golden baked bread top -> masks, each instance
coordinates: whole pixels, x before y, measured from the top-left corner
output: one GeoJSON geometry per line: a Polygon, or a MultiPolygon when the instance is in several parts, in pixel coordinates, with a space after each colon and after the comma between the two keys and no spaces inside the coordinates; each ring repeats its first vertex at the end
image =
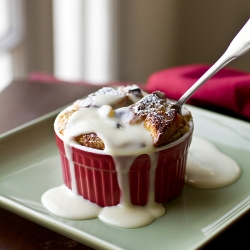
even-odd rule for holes
{"type": "MultiPolygon", "coordinates": [[[[109,87],[105,87],[90,95],[85,99],[76,101],[73,105],[69,107],[59,115],[57,127],[60,134],[63,136],[66,128],[71,117],[82,114],[82,120],[86,120],[83,131],[81,127],[81,134],[79,128],[74,135],[74,140],[80,145],[101,150],[104,150],[108,142],[104,135],[107,131],[100,131],[109,129],[105,124],[113,128],[114,135],[121,136],[124,130],[124,136],[130,136],[128,130],[132,126],[136,127],[142,125],[139,130],[146,130],[150,132],[153,147],[160,147],[176,140],[189,131],[189,122],[192,118],[189,112],[184,116],[177,114],[175,110],[171,108],[171,102],[166,98],[165,94],[159,91],[149,94],[145,92],[135,85],[130,86],[123,86],[116,89],[109,87]],[[96,122],[103,123],[103,126],[94,124],[93,117],[96,117],[96,122]],[[92,124],[87,128],[87,123],[92,124]]],[[[78,122],[74,122],[73,128],[78,127],[79,121],[78,116],[78,122]]],[[[138,140],[137,145],[141,145],[146,144],[138,140]]],[[[137,131],[133,137],[139,136],[137,131]]],[[[128,142],[122,144],[130,144],[129,140],[128,142]]],[[[131,138],[131,144],[135,143],[133,142],[131,138]]]]}
{"type": "Polygon", "coordinates": [[[143,120],[145,128],[151,132],[152,137],[154,146],[157,147],[162,146],[171,142],[181,137],[185,133],[189,130],[189,119],[192,117],[184,117],[178,114],[175,109],[172,108],[172,104],[166,97],[164,93],[159,91],[157,91],[146,96],[136,103],[131,106],[131,109],[135,116],[135,120],[131,120],[131,123],[143,120]]]}

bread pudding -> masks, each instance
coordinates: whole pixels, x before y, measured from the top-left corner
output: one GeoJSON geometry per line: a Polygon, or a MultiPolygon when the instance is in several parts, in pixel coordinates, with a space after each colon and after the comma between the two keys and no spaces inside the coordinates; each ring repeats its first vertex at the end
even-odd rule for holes
{"type": "Polygon", "coordinates": [[[54,124],[57,145],[60,152],[64,185],[60,187],[50,190],[44,194],[42,200],[45,207],[53,213],[64,218],[77,219],[89,219],[97,217],[106,223],[119,227],[132,228],[144,226],[150,223],[155,219],[161,217],[166,212],[163,204],[170,201],[178,196],[183,188],[188,150],[192,138],[193,128],[192,116],[187,109],[183,109],[183,116],[179,115],[172,107],[171,101],[166,98],[165,94],[159,91],[149,94],[135,85],[117,87],[116,88],[104,87],[83,99],[78,100],[61,112],[57,117],[54,124]]]}
{"type": "MultiPolygon", "coordinates": [[[[110,87],[105,87],[90,95],[85,99],[76,101],[74,104],[60,114],[58,121],[58,130],[61,135],[64,135],[64,131],[71,116],[79,110],[88,108],[92,109],[98,109],[98,111],[103,118],[108,118],[116,121],[116,129],[123,130],[124,123],[133,126],[134,124],[143,123],[143,125],[151,134],[153,147],[160,147],[176,140],[189,131],[189,120],[192,119],[191,114],[187,112],[185,116],[179,115],[176,110],[171,108],[171,102],[166,97],[164,93],[157,91],[151,94],[147,94],[135,85],[115,89],[110,87]]],[[[78,134],[73,139],[80,145],[101,150],[105,150],[105,144],[100,136],[97,135],[96,131],[91,131],[90,133],[78,134]]]]}

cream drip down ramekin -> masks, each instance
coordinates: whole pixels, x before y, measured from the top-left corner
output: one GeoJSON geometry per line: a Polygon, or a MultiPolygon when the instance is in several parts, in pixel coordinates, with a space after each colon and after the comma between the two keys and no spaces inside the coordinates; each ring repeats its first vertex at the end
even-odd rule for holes
{"type": "MultiPolygon", "coordinates": [[[[160,203],[165,203],[177,197],[182,191],[184,184],[187,157],[190,144],[192,139],[193,129],[193,123],[191,119],[190,124],[190,130],[177,140],[165,146],[158,148],[155,153],[158,157],[157,167],[154,173],[154,187],[149,187],[151,171],[150,170],[150,157],[146,154],[138,155],[129,170],[128,176],[129,180],[130,196],[131,203],[135,205],[143,206],[147,204],[149,195],[149,189],[154,191],[155,202],[160,203]]],[[[119,186],[117,173],[114,161],[112,156],[106,154],[101,150],[97,150],[78,145],[71,147],[74,170],[75,178],[78,194],[92,202],[97,204],[102,207],[119,205],[122,192],[119,186]]],[[[55,129],[56,140],[60,153],[63,177],[64,184],[70,189],[72,189],[72,178],[70,168],[70,164],[65,152],[65,143],[61,134],[55,129]]]]}

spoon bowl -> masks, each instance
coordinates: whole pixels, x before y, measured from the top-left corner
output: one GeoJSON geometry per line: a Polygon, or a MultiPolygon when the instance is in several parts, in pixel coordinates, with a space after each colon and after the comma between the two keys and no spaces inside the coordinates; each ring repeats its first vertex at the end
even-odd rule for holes
{"type": "Polygon", "coordinates": [[[176,111],[180,114],[182,114],[182,107],[183,105],[197,90],[199,88],[208,80],[221,69],[233,60],[243,55],[249,51],[250,49],[250,18],[247,22],[238,33],[231,42],[229,46],[222,56],[191,86],[181,97],[177,102],[172,104],[172,108],[176,109],[176,111]]]}

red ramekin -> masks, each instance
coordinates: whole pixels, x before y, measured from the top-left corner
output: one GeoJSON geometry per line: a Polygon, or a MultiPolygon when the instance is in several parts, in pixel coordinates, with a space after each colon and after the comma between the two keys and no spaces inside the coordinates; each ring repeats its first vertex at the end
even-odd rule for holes
{"type": "MultiPolygon", "coordinates": [[[[98,150],[92,151],[85,147],[72,147],[72,151],[76,181],[78,192],[82,197],[91,201],[102,207],[119,205],[120,201],[121,191],[118,184],[116,168],[112,156],[105,154],[102,152],[98,153],[98,150]]],[[[193,129],[193,124],[191,120],[190,131],[185,134],[180,138],[172,143],[157,149],[156,154],[159,154],[155,175],[155,202],[160,203],[166,203],[178,196],[182,191],[184,184],[187,157],[190,144],[192,139],[193,129]]],[[[150,159],[148,155],[144,154],[137,157],[131,167],[129,172],[130,194],[132,204],[142,206],[147,204],[148,197],[150,166],[150,159]]],[[[65,154],[63,138],[60,134],[56,132],[56,140],[60,153],[62,165],[63,180],[65,185],[71,190],[71,179],[69,167],[69,161],[65,154]]]]}

